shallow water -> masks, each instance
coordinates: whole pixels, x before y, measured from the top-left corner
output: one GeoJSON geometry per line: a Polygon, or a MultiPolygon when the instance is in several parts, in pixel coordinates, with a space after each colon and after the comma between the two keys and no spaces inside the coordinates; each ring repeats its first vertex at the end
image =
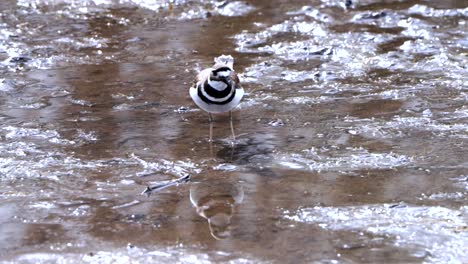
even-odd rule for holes
{"type": "Polygon", "coordinates": [[[255,1],[33,0],[0,1],[0,193],[0,260],[7,262],[66,262],[118,263],[158,261],[189,263],[199,262],[270,263],[468,263],[468,147],[468,68],[468,4],[464,1],[332,1],[255,1]],[[208,143],[208,116],[196,108],[187,94],[195,74],[220,54],[232,54],[247,95],[234,114],[237,142],[232,148],[227,115],[216,116],[213,145],[208,143]],[[170,183],[189,174],[190,181],[163,188],[147,196],[141,194],[147,187],[170,183]]]}

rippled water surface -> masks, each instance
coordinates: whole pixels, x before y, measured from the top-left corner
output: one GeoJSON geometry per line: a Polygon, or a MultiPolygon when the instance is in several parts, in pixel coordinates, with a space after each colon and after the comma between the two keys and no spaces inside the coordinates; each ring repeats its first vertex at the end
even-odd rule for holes
{"type": "Polygon", "coordinates": [[[307,263],[468,263],[468,231],[468,2],[461,0],[418,1],[330,0],[299,1],[291,0],[257,1],[33,0],[0,1],[0,260],[5,262],[136,263],[160,262],[307,263]],[[215,116],[214,143],[208,144],[208,116],[193,104],[187,92],[198,71],[212,64],[213,57],[231,53],[247,94],[233,116],[238,139],[232,148],[227,114],[215,116]],[[149,186],[157,189],[149,196],[140,194],[149,186]]]}

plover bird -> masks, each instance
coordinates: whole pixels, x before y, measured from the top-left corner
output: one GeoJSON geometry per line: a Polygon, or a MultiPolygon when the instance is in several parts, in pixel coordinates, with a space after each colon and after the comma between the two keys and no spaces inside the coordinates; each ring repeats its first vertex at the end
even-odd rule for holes
{"type": "Polygon", "coordinates": [[[212,114],[215,114],[229,112],[230,124],[232,134],[233,144],[235,141],[235,134],[233,124],[232,111],[240,102],[244,94],[244,90],[240,84],[239,78],[233,68],[234,58],[229,55],[222,55],[214,59],[215,64],[211,67],[203,70],[197,75],[195,86],[191,87],[189,92],[191,97],[197,106],[209,114],[210,131],[209,134],[209,141],[212,142],[213,120],[212,114]]]}

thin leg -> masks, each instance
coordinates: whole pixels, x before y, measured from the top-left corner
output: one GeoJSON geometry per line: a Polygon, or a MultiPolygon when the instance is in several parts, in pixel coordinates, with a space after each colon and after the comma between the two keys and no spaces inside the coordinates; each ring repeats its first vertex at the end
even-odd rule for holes
{"type": "Polygon", "coordinates": [[[234,131],[233,122],[232,111],[229,112],[230,118],[230,124],[232,135],[233,141],[233,145],[236,139],[235,133],[234,131]]]}
{"type": "Polygon", "coordinates": [[[212,140],[213,130],[213,118],[211,113],[209,113],[209,121],[210,125],[209,136],[209,142],[210,142],[214,141],[212,140]]]}

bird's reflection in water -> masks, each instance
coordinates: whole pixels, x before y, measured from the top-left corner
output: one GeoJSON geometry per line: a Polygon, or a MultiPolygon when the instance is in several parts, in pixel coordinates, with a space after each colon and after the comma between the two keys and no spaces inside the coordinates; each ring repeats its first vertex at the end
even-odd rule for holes
{"type": "Polygon", "coordinates": [[[230,181],[225,179],[212,179],[204,181],[192,183],[190,190],[190,200],[193,206],[195,207],[198,214],[207,220],[211,234],[214,238],[219,240],[227,238],[231,236],[232,227],[231,226],[231,219],[234,213],[236,205],[241,204],[244,198],[244,192],[242,187],[239,183],[230,181]]]}

